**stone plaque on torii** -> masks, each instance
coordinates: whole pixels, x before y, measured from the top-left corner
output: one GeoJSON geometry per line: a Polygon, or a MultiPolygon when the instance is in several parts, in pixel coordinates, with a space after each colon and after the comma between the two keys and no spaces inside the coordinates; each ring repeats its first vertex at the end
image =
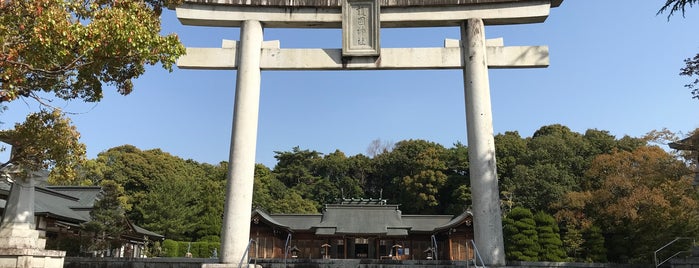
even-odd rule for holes
{"type": "Polygon", "coordinates": [[[237,264],[244,258],[249,240],[261,74],[261,70],[360,70],[463,69],[464,81],[473,218],[474,239],[486,265],[505,266],[505,258],[496,169],[488,68],[530,68],[547,67],[549,62],[547,46],[505,46],[502,39],[485,40],[485,26],[544,22],[552,8],[559,6],[563,0],[186,0],[176,9],[178,18],[184,25],[234,27],[240,27],[240,41],[224,40],[221,48],[187,48],[187,55],[178,60],[178,67],[190,69],[224,69],[237,70],[237,75],[233,123],[220,261],[223,266],[237,264]],[[401,27],[435,27],[452,26],[461,28],[461,40],[445,40],[445,47],[425,48],[381,48],[379,42],[380,28],[401,27]],[[343,48],[293,49],[281,48],[279,41],[263,41],[263,28],[343,28],[343,48]]]}

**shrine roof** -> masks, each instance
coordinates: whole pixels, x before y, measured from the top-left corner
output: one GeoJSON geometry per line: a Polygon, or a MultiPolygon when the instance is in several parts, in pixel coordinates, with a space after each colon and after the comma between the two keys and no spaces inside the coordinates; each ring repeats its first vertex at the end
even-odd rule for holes
{"type": "Polygon", "coordinates": [[[341,199],[339,204],[326,204],[322,214],[269,214],[259,209],[255,209],[252,214],[252,222],[256,224],[263,222],[274,227],[284,229],[290,232],[313,232],[317,235],[350,235],[354,234],[392,236],[405,236],[411,233],[429,233],[440,232],[464,224],[470,227],[473,215],[470,211],[465,211],[459,215],[402,215],[398,204],[389,204],[383,199],[341,199]]]}
{"type": "MultiPolygon", "coordinates": [[[[186,3],[209,4],[232,5],[270,7],[341,7],[343,0],[185,0],[186,3]]],[[[541,2],[541,0],[379,0],[381,7],[410,7],[433,6],[454,6],[471,5],[516,2],[541,2]]],[[[564,0],[551,0],[551,7],[558,7],[564,0]]]]}

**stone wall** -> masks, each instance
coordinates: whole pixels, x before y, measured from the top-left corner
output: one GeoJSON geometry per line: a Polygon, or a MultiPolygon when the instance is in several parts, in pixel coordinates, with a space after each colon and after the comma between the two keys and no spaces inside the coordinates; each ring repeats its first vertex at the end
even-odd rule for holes
{"type": "Polygon", "coordinates": [[[217,259],[199,258],[97,258],[75,257],[65,257],[63,268],[201,268],[202,264],[207,263],[215,263],[219,261],[217,259]]]}
{"type": "MultiPolygon", "coordinates": [[[[404,261],[384,260],[335,259],[325,260],[291,259],[286,260],[280,259],[265,259],[263,260],[251,260],[251,264],[255,264],[264,268],[441,268],[464,267],[474,267],[472,263],[461,261],[439,261],[417,260],[404,261]]],[[[66,257],[63,268],[201,268],[203,263],[216,263],[218,259],[190,258],[158,258],[136,259],[112,258],[84,258],[66,257]]],[[[553,262],[508,262],[508,266],[501,268],[538,268],[561,267],[588,268],[652,268],[652,265],[631,265],[596,263],[575,263],[553,262]]],[[[681,268],[690,268],[699,267],[688,265],[681,268]]],[[[233,264],[231,268],[238,267],[233,264]]]]}

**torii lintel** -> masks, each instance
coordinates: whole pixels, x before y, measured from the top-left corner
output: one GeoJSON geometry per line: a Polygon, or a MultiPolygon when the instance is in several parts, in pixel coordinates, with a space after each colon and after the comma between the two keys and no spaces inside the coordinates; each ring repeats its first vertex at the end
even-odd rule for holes
{"type": "MultiPolygon", "coordinates": [[[[446,39],[444,48],[381,48],[380,58],[364,57],[343,58],[341,49],[284,49],[279,47],[279,41],[265,41],[262,46],[260,64],[260,70],[365,70],[369,69],[386,70],[446,69],[464,69],[461,53],[460,40],[446,39]]],[[[503,40],[499,39],[488,39],[487,53],[488,67],[492,69],[517,68],[543,68],[549,66],[549,51],[547,46],[503,46],[503,40]]],[[[237,50],[239,45],[239,41],[224,40],[221,48],[187,48],[187,54],[179,58],[177,62],[178,67],[184,69],[233,70],[237,69],[237,50]]]]}
{"type": "MultiPolygon", "coordinates": [[[[239,27],[243,21],[253,20],[262,22],[264,28],[340,28],[342,24],[342,4],[343,0],[186,0],[183,4],[177,7],[177,17],[183,25],[208,26],[239,27]]],[[[479,18],[483,20],[485,25],[519,24],[543,22],[549,15],[551,7],[558,7],[563,0],[378,0],[381,11],[380,18],[382,28],[407,27],[425,27],[458,26],[465,20],[471,18],[479,18]]]]}

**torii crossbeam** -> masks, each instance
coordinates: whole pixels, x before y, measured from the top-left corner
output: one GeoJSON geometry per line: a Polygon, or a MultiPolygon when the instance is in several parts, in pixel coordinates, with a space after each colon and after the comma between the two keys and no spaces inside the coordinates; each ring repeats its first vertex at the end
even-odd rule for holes
{"type": "Polygon", "coordinates": [[[178,60],[178,67],[192,69],[222,69],[237,70],[236,92],[222,239],[221,266],[236,264],[244,258],[249,239],[260,88],[260,71],[265,70],[338,70],[463,69],[464,80],[473,217],[474,239],[486,265],[505,266],[505,258],[496,167],[488,68],[530,68],[547,67],[549,63],[548,47],[544,46],[506,47],[501,39],[485,40],[485,25],[517,24],[542,22],[548,17],[551,7],[558,7],[564,0],[185,0],[184,4],[176,8],[179,20],[185,25],[240,27],[240,41],[224,40],[221,48],[187,48],[187,54],[178,60]],[[457,26],[461,28],[461,40],[446,40],[444,47],[430,48],[379,48],[379,29],[390,27],[434,27],[439,26],[457,26]],[[343,28],[343,48],[295,49],[281,48],[279,40],[263,42],[263,28],[343,28]]]}

